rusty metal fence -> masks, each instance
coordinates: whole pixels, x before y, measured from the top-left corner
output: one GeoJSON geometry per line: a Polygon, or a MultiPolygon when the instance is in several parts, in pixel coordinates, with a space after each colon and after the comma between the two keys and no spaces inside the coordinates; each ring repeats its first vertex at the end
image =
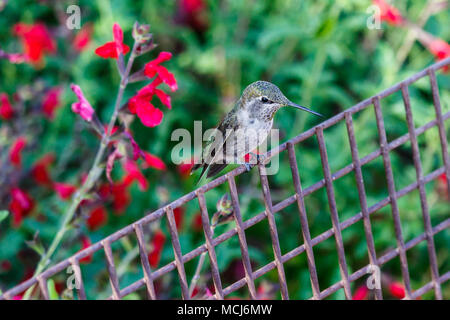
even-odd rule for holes
{"type": "MultiPolygon", "coordinates": [[[[306,253],[312,291],[312,299],[323,299],[343,288],[347,300],[352,298],[350,284],[370,272],[374,266],[381,266],[399,256],[406,299],[414,299],[433,289],[435,299],[442,299],[441,285],[450,279],[450,270],[439,275],[434,239],[434,235],[450,228],[450,217],[432,226],[425,188],[426,184],[444,174],[446,178],[446,188],[450,191],[450,163],[445,123],[450,117],[450,111],[442,115],[440,97],[435,72],[450,64],[449,57],[370,98],[363,101],[268,152],[265,162],[278,153],[287,151],[296,193],[275,205],[272,201],[270,188],[264,164],[258,164],[259,173],[266,210],[244,221],[241,213],[235,177],[247,171],[243,165],[144,217],[50,268],[38,275],[3,293],[0,299],[9,299],[38,283],[43,298],[49,299],[47,280],[71,265],[79,285],[78,299],[87,299],[79,261],[98,251],[104,251],[112,292],[110,299],[119,299],[135,291],[145,287],[149,299],[156,299],[154,281],[172,271],[177,270],[183,299],[190,299],[185,267],[186,263],[206,252],[209,256],[211,272],[215,291],[211,299],[223,299],[233,292],[246,286],[251,298],[256,299],[255,279],[262,277],[270,271],[276,268],[282,299],[290,299],[283,264],[301,254],[306,253]],[[122,289],[120,285],[115,264],[111,244],[134,232],[137,239],[143,272],[143,278],[122,289]],[[190,201],[198,201],[201,212],[205,243],[186,254],[182,253],[173,210],[190,201]],[[160,219],[167,219],[175,260],[153,271],[149,264],[144,237],[144,226],[160,219]],[[216,237],[212,233],[205,197],[206,192],[223,184],[228,184],[234,211],[235,228],[216,237]],[[295,152],[296,144],[315,135],[319,145],[324,178],[306,189],[302,188],[295,152]],[[237,235],[239,240],[245,277],[223,288],[215,250],[216,246],[237,235]],[[252,270],[245,230],[265,219],[268,221],[275,260],[258,269],[252,270]],[[331,173],[323,131],[341,121],[346,125],[351,152],[352,163],[334,173],[331,173]],[[334,236],[336,243],[341,280],[328,288],[320,288],[314,256],[313,247],[334,236]],[[274,215],[285,207],[297,203],[304,243],[285,254],[281,253],[278,233],[274,215]],[[369,264],[349,275],[341,231],[362,220],[368,249],[369,264]],[[436,118],[417,129],[414,125],[408,86],[425,76],[429,78],[436,118]],[[387,140],[380,100],[400,90],[405,108],[408,133],[390,142],[387,140]],[[305,196],[325,187],[331,216],[332,228],[313,238],[310,234],[304,200],[305,196]],[[353,123],[353,115],[367,108],[373,108],[378,130],[379,149],[360,159],[358,151],[353,123]],[[402,232],[398,203],[398,199],[418,189],[425,232],[406,242],[402,232]],[[332,181],[354,171],[361,211],[348,219],[340,222],[332,181]],[[390,204],[397,246],[377,257],[369,215],[390,204]],[[361,167],[380,156],[383,160],[389,196],[372,206],[368,206],[361,167]],[[410,141],[417,181],[400,190],[396,190],[389,152],[402,145],[410,141]],[[430,263],[431,281],[416,290],[412,291],[406,252],[423,241],[426,242],[430,263]],[[442,167],[424,176],[417,137],[433,127],[438,129],[443,161],[442,167]]],[[[375,299],[383,299],[381,289],[375,289],[375,299]]]]}

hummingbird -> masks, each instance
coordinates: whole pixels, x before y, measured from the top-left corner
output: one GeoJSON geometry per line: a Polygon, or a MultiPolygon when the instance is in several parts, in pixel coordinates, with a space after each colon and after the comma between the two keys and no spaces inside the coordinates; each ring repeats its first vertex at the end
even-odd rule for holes
{"type": "Polygon", "coordinates": [[[323,117],[321,114],[300,105],[291,102],[281,91],[276,85],[266,81],[256,81],[247,86],[232,110],[228,112],[220,123],[216,128],[215,133],[205,144],[202,149],[202,155],[199,163],[195,164],[191,170],[191,174],[198,169],[203,168],[197,183],[201,180],[205,173],[207,178],[215,176],[229,164],[244,164],[248,170],[252,169],[248,162],[244,161],[244,156],[248,154],[255,156],[260,162],[260,155],[256,155],[252,152],[265,141],[272,128],[274,115],[281,108],[285,106],[290,106],[323,117]]]}

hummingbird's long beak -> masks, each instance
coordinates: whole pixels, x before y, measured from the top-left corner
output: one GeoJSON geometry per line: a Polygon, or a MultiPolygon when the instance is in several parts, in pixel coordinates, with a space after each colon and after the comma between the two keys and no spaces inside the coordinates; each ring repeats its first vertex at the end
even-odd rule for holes
{"type": "Polygon", "coordinates": [[[289,101],[288,107],[289,106],[291,106],[308,112],[321,117],[325,117],[321,114],[316,112],[305,107],[294,103],[289,101]]]}

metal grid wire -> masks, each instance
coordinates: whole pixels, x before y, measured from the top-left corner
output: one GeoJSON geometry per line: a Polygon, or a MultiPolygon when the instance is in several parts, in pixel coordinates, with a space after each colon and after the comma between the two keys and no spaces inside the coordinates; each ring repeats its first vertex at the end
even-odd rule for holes
{"type": "MultiPolygon", "coordinates": [[[[352,299],[350,284],[368,273],[373,265],[380,266],[399,256],[406,299],[414,299],[433,289],[436,299],[442,299],[441,285],[450,279],[450,271],[439,274],[433,236],[450,227],[450,217],[432,227],[425,189],[425,185],[445,173],[448,191],[450,188],[450,163],[445,123],[450,117],[450,112],[442,114],[438,87],[435,72],[450,64],[449,57],[370,98],[363,101],[268,152],[266,161],[280,152],[287,152],[296,194],[274,205],[273,203],[264,164],[257,164],[264,198],[265,211],[244,221],[241,214],[235,177],[246,171],[243,165],[146,216],[48,269],[42,273],[5,292],[0,298],[9,299],[38,283],[43,298],[49,299],[47,280],[71,265],[79,284],[78,299],[86,299],[79,261],[100,250],[104,251],[112,292],[110,299],[119,299],[145,286],[149,299],[156,299],[154,280],[177,269],[183,299],[190,299],[184,264],[204,253],[208,252],[215,293],[212,299],[221,299],[246,285],[251,299],[257,298],[254,281],[273,269],[277,270],[282,299],[290,299],[283,264],[304,252],[306,253],[312,290],[312,299],[322,299],[343,288],[346,299],[352,299]],[[143,278],[124,288],[120,287],[111,247],[112,242],[134,233],[137,239],[143,271],[143,278]],[[183,255],[181,249],[173,210],[195,199],[199,202],[206,243],[183,255]],[[144,226],[163,218],[167,219],[175,259],[159,269],[151,270],[147,256],[144,239],[144,226]],[[205,192],[225,183],[229,185],[236,227],[218,236],[213,237],[205,199],[205,192]],[[295,154],[295,145],[315,135],[318,141],[324,179],[303,190],[295,154]],[[222,285],[215,247],[237,234],[239,240],[245,274],[243,278],[226,287],[222,285]],[[351,150],[352,163],[333,174],[330,169],[323,131],[341,121],[345,122],[351,150]],[[265,219],[268,221],[275,260],[256,270],[252,270],[246,238],[245,230],[265,219]],[[335,237],[341,280],[328,288],[320,289],[313,251],[313,247],[333,236],[335,237]],[[274,215],[284,208],[297,202],[304,243],[285,254],[281,253],[278,233],[274,215]],[[341,231],[362,220],[368,249],[369,264],[349,275],[341,231]],[[408,133],[388,143],[379,100],[399,91],[402,95],[406,114],[408,133]],[[325,187],[331,214],[332,228],[311,239],[303,197],[325,187]],[[411,108],[408,86],[424,77],[429,77],[436,118],[419,128],[415,128],[411,108]],[[359,157],[352,117],[356,113],[369,107],[374,109],[379,139],[379,149],[362,158],[359,157]],[[398,203],[398,199],[418,189],[425,232],[406,242],[402,233],[398,203]],[[370,214],[391,205],[397,247],[377,257],[371,227],[370,214]],[[361,211],[348,219],[339,222],[333,181],[354,171],[361,211]],[[380,156],[383,160],[389,196],[368,208],[361,167],[380,156]],[[389,152],[410,141],[417,180],[401,190],[396,190],[389,152]],[[444,166],[427,175],[423,175],[417,137],[437,125],[444,166]],[[432,280],[414,292],[411,288],[406,251],[426,240],[432,280]]],[[[382,292],[379,288],[374,295],[376,299],[382,299],[382,292]]]]}

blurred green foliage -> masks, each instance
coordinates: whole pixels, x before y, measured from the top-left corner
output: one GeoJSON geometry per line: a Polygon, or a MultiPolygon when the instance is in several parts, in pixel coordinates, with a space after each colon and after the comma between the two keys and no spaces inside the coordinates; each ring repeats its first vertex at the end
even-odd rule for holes
{"type": "MultiPolygon", "coordinates": [[[[151,55],[138,60],[136,69],[155,57],[158,50],[171,51],[175,57],[165,65],[175,74],[180,89],[173,95],[173,110],[164,109],[164,120],[160,126],[149,129],[136,120],[131,127],[141,148],[161,157],[170,169],[165,172],[149,170],[145,173],[150,182],[150,190],[141,193],[135,185],[132,191],[132,204],[122,216],[109,214],[108,224],[94,232],[85,231],[94,242],[131,223],[148,213],[194,189],[197,177],[181,178],[171,160],[171,132],[178,127],[193,130],[193,120],[202,120],[204,129],[215,126],[238,98],[245,85],[260,79],[268,80],[278,85],[292,101],[305,105],[329,117],[419,71],[434,62],[433,56],[417,42],[413,44],[404,63],[399,63],[397,55],[403,44],[408,30],[383,24],[381,30],[370,30],[366,26],[370,1],[342,0],[301,1],[285,0],[257,1],[207,1],[204,11],[208,23],[200,32],[185,24],[175,23],[181,5],[174,1],[78,1],[82,11],[82,24],[92,23],[94,27],[93,42],[87,50],[76,56],[64,37],[57,37],[58,54],[46,57],[46,66],[38,70],[27,64],[15,65],[0,60],[0,91],[12,95],[19,87],[41,81],[49,86],[64,87],[63,102],[53,122],[44,121],[38,149],[24,157],[26,167],[48,151],[56,151],[60,168],[54,180],[73,182],[91,166],[98,142],[69,108],[75,98],[69,88],[71,82],[79,84],[104,122],[111,116],[119,81],[114,60],[103,60],[94,54],[94,49],[112,38],[111,29],[114,21],[123,26],[126,44],[132,44],[131,32],[134,21],[149,23],[158,47],[151,55]]],[[[25,267],[17,255],[37,229],[44,245],[49,243],[56,232],[61,216],[67,205],[51,194],[41,194],[37,210],[46,216],[46,222],[28,217],[19,230],[9,227],[7,218],[0,225],[0,260],[8,260],[14,265],[11,270],[0,275],[1,289],[10,288],[23,278],[25,267]]],[[[10,1],[0,14],[0,43],[3,51],[21,52],[20,42],[11,34],[11,27],[18,22],[31,23],[42,20],[50,29],[58,27],[55,11],[64,10],[67,1],[10,1]]],[[[121,288],[143,277],[135,240],[132,236],[114,244],[121,288]]],[[[317,140],[312,138],[296,146],[300,175],[305,189],[323,178],[317,140]]],[[[324,131],[332,173],[352,163],[345,123],[340,123],[324,131]]],[[[237,178],[241,208],[245,220],[265,210],[256,169],[237,178]]],[[[362,220],[342,232],[350,274],[368,263],[367,248],[362,220]]],[[[331,238],[314,247],[321,290],[340,280],[335,241],[331,238]]],[[[282,253],[286,253],[302,243],[297,205],[293,204],[275,215],[282,253]]],[[[256,270],[274,259],[267,221],[264,220],[246,231],[251,259],[256,270]]],[[[306,257],[302,254],[286,263],[285,267],[291,299],[304,299],[312,296],[306,257]]],[[[404,237],[407,241],[424,232],[418,192],[414,191],[398,200],[404,237]]],[[[354,175],[350,173],[334,182],[339,218],[343,221],[361,211],[354,175]]],[[[373,109],[369,108],[355,115],[354,122],[360,158],[379,148],[378,137],[373,109]]],[[[320,189],[305,199],[311,234],[314,237],[332,227],[325,189],[320,189]]],[[[428,78],[423,78],[409,87],[416,128],[435,118],[428,78]]],[[[88,298],[105,298],[110,292],[102,254],[97,252],[92,263],[82,267],[88,298]]],[[[407,133],[402,96],[398,93],[381,101],[389,142],[407,133]]],[[[286,109],[276,113],[275,127],[281,129],[281,143],[321,121],[304,113],[286,109]]],[[[388,206],[372,215],[372,224],[377,256],[396,245],[391,210],[388,206]]],[[[369,207],[388,196],[382,159],[378,158],[363,167],[369,207]]],[[[390,153],[397,191],[416,180],[409,142],[390,153]]],[[[217,256],[224,286],[237,280],[235,262],[241,255],[237,236],[217,246],[217,256]]],[[[416,290],[431,279],[426,244],[422,242],[408,252],[412,288],[416,290]]],[[[433,128],[419,137],[424,173],[428,174],[443,165],[437,129],[433,128]]],[[[286,152],[280,155],[280,171],[269,179],[274,205],[295,193],[286,152]]],[[[199,209],[197,201],[187,203],[180,239],[184,254],[204,242],[203,234],[192,229],[192,222],[199,209]]],[[[436,224],[449,217],[449,203],[437,193],[435,181],[426,185],[432,224],[436,224]]],[[[429,18],[423,29],[444,40],[450,39],[450,11],[444,10],[429,18]]],[[[442,274],[450,269],[450,235],[447,229],[435,236],[439,269],[442,274]]],[[[418,20],[427,1],[394,1],[400,11],[412,21],[418,20]]],[[[163,298],[180,296],[178,277],[175,271],[162,278],[159,287],[163,298]]],[[[438,74],[443,113],[450,110],[449,75],[438,74]]],[[[228,189],[224,185],[205,193],[210,215],[214,214],[216,203],[228,189]]],[[[80,249],[79,243],[67,239],[52,260],[59,261],[80,249]]],[[[400,260],[396,258],[382,267],[382,272],[401,281],[400,260]]],[[[167,239],[159,266],[173,260],[173,251],[167,239]]],[[[188,280],[193,276],[197,260],[185,264],[188,280]]],[[[142,84],[134,84],[127,87],[126,98],[131,97],[142,84]]],[[[234,222],[216,228],[216,236],[233,228],[234,222]]],[[[278,282],[276,270],[263,277],[273,283],[278,282]]],[[[450,298],[450,286],[443,284],[444,297],[450,298]]],[[[208,285],[212,283],[205,266],[203,272],[208,285]]],[[[330,298],[344,298],[343,291],[339,291],[330,298]]],[[[145,294],[142,290],[129,298],[139,298],[145,294]]],[[[165,219],[160,227],[168,235],[165,219]]],[[[245,298],[245,290],[233,294],[245,298]]],[[[422,298],[433,298],[431,291],[422,298]]]]}

